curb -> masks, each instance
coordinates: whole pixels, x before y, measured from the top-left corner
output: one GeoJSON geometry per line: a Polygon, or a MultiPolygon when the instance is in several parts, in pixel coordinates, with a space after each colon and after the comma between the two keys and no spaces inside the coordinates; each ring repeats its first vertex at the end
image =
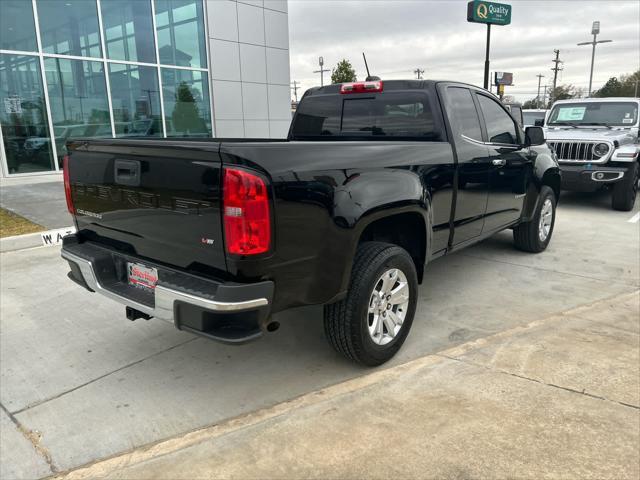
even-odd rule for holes
{"type": "Polygon", "coordinates": [[[15,251],[38,247],[43,247],[60,246],[62,242],[62,237],[68,234],[75,233],[75,226],[68,227],[38,232],[29,234],[6,237],[0,239],[0,253],[15,251]]]}

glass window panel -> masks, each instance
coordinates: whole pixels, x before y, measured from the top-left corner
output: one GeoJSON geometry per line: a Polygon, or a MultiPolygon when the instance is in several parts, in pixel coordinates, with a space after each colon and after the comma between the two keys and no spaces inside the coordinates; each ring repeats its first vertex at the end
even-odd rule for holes
{"type": "Polygon", "coordinates": [[[485,121],[489,141],[493,143],[514,144],[518,144],[518,138],[513,118],[502,107],[497,101],[483,95],[477,95],[485,121]]]}
{"type": "Polygon", "coordinates": [[[377,136],[418,137],[431,140],[437,139],[434,122],[426,95],[416,92],[390,92],[374,98],[345,98],[343,103],[342,122],[341,134],[349,136],[377,136]]]}
{"type": "Polygon", "coordinates": [[[205,72],[162,68],[161,68],[167,136],[211,137],[211,119],[207,76],[205,72]]]}
{"type": "Polygon", "coordinates": [[[37,52],[37,45],[32,6],[31,1],[19,0],[0,0],[0,49],[37,52]]]}
{"type": "Polygon", "coordinates": [[[157,69],[153,67],[126,65],[112,63],[109,67],[110,83],[112,95],[112,102],[116,133],[116,137],[137,136],[162,136],[160,98],[158,84],[157,69]]]}
{"type": "Polygon", "coordinates": [[[449,106],[447,113],[452,120],[459,133],[473,139],[481,141],[482,136],[479,118],[471,92],[467,88],[453,87],[447,88],[447,95],[449,102],[449,106]]]}
{"type": "Polygon", "coordinates": [[[7,54],[0,54],[0,120],[7,163],[9,173],[21,173],[54,170],[53,158],[42,83],[38,57],[30,56],[19,56],[7,54]]]}
{"type": "Polygon", "coordinates": [[[47,53],[52,53],[94,57],[102,57],[101,52],[96,1],[82,0],[38,0],[37,5],[43,51],[47,53]]]}
{"type": "Polygon", "coordinates": [[[160,63],[167,65],[186,66],[201,68],[206,68],[207,64],[206,59],[202,0],[156,0],[156,20],[158,32],[158,44],[160,59],[160,63]]]}
{"type": "Polygon", "coordinates": [[[45,58],[45,72],[58,156],[62,157],[66,151],[65,141],[73,138],[82,137],[111,137],[111,127],[103,65],[101,62],[74,60],[53,58],[45,58]]]}
{"type": "Polygon", "coordinates": [[[113,59],[151,63],[155,63],[155,50],[151,6],[151,0],[102,0],[101,5],[103,24],[105,31],[105,37],[107,57],[113,59]]]}

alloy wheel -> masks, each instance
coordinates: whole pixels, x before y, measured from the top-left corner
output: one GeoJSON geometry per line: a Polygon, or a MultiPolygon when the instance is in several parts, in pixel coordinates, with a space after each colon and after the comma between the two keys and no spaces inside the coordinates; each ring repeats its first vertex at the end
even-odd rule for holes
{"type": "Polygon", "coordinates": [[[369,334],[374,343],[381,346],[389,343],[397,336],[401,329],[408,310],[410,295],[409,284],[405,274],[399,269],[393,268],[384,272],[377,281],[371,294],[369,304],[367,316],[369,334]]]}
{"type": "Polygon", "coordinates": [[[539,238],[541,242],[545,242],[550,234],[551,228],[553,221],[553,205],[551,199],[547,198],[544,202],[541,210],[539,224],[539,238]]]}

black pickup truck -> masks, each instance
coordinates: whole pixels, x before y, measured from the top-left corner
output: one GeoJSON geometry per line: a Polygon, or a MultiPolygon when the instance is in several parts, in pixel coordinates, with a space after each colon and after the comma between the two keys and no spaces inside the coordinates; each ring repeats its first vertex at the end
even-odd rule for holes
{"type": "Polygon", "coordinates": [[[530,127],[524,133],[503,105],[489,92],[460,82],[398,81],[339,84],[308,90],[299,104],[287,140],[227,139],[80,139],[69,142],[64,172],[68,208],[75,218],[77,234],[64,238],[62,254],[71,267],[70,278],[84,287],[125,305],[128,319],[156,317],[170,321],[179,329],[229,343],[243,343],[280,327],[272,314],[301,305],[324,305],[325,332],[330,343],[346,357],[370,366],[388,361],[402,345],[411,327],[424,268],[434,259],[477,242],[504,229],[512,228],[516,247],[529,252],[543,252],[551,238],[561,180],[557,161],[545,142],[541,127],[530,127]]]}

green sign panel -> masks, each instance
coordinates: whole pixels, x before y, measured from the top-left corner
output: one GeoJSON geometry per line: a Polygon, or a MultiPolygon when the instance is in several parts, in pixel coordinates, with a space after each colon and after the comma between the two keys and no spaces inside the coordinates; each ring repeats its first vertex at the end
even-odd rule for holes
{"type": "Polygon", "coordinates": [[[499,25],[507,25],[511,23],[511,13],[512,9],[511,5],[485,1],[481,0],[473,0],[468,3],[467,16],[467,21],[472,22],[499,25]]]}

